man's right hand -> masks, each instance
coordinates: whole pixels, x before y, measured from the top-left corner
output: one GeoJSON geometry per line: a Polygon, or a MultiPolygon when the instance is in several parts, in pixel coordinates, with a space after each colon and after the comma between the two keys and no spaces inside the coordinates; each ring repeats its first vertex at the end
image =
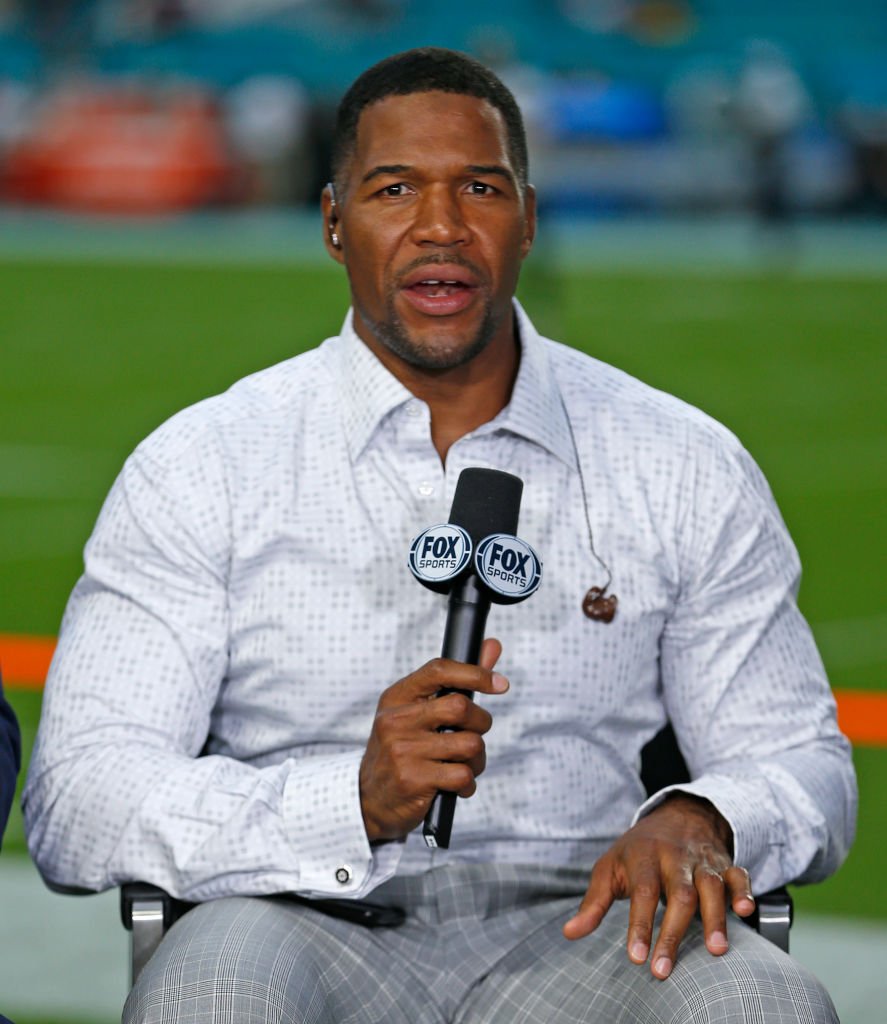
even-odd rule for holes
{"type": "Polygon", "coordinates": [[[502,650],[499,641],[487,638],[482,646],[479,666],[439,658],[433,660],[388,688],[379,699],[374,723],[360,769],[360,797],[367,836],[371,842],[402,838],[423,821],[437,790],[450,791],[467,798],[476,791],[476,778],[485,768],[485,746],[482,737],[493,725],[490,713],[458,692],[437,698],[439,690],[449,688],[489,694],[504,693],[508,688],[507,679],[492,670],[502,650]],[[458,731],[440,732],[441,727],[458,731]]]}

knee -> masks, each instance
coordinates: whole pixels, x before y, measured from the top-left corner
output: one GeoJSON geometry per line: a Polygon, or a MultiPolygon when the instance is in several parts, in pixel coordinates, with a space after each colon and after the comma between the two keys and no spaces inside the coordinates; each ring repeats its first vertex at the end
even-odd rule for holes
{"type": "Polygon", "coordinates": [[[175,1024],[186,1021],[196,1024],[263,1024],[270,1019],[285,1024],[321,1024],[324,1018],[318,1012],[324,1001],[318,996],[323,977],[309,940],[299,943],[291,926],[285,934],[276,926],[274,910],[258,899],[234,898],[198,906],[173,926],[141,973],[127,999],[122,1018],[123,1024],[175,1024]]]}
{"type": "Polygon", "coordinates": [[[729,954],[710,963],[711,970],[690,980],[677,968],[672,976],[676,984],[687,989],[685,1006],[672,1018],[673,1024],[692,1024],[703,1019],[708,1024],[756,1024],[761,1021],[776,1024],[839,1024],[839,1019],[829,995],[819,980],[792,958],[776,950],[767,949],[761,957],[729,954]]]}

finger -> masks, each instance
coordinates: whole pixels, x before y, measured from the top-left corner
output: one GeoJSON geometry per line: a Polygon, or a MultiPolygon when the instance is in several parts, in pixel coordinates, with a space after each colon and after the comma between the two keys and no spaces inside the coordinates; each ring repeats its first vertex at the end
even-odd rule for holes
{"type": "Polygon", "coordinates": [[[667,978],[671,972],[677,957],[679,946],[696,912],[699,902],[699,898],[690,869],[685,865],[670,876],[666,884],[666,907],[651,959],[651,969],[654,976],[660,979],[667,978]]]}
{"type": "Polygon", "coordinates": [[[633,868],[630,883],[630,901],[627,946],[629,958],[636,963],[644,963],[648,957],[652,941],[655,916],[658,910],[662,889],[660,868],[655,861],[646,860],[633,868]]]}
{"type": "Polygon", "coordinates": [[[484,735],[492,726],[493,718],[489,711],[473,702],[467,695],[459,693],[451,693],[433,701],[420,705],[420,711],[417,717],[417,727],[432,730],[441,729],[456,729],[467,730],[484,735]]]}
{"type": "Polygon", "coordinates": [[[437,657],[385,690],[379,703],[381,707],[390,707],[435,697],[441,689],[455,689],[494,694],[506,692],[509,685],[506,678],[488,668],[437,657]]]}
{"type": "Polygon", "coordinates": [[[737,915],[745,917],[753,913],[756,905],[752,892],[749,874],[745,868],[737,866],[732,866],[724,872],[724,878],[732,908],[737,915]]]}
{"type": "Polygon", "coordinates": [[[492,671],[502,653],[502,644],[497,638],[487,638],[482,642],[479,662],[480,666],[488,670],[492,671]]]}
{"type": "Polygon", "coordinates": [[[491,713],[480,705],[474,703],[467,694],[453,692],[438,699],[379,709],[374,720],[373,731],[383,745],[409,737],[415,741],[426,734],[441,731],[465,730],[482,736],[491,729],[493,721],[491,713]]]}
{"type": "Polygon", "coordinates": [[[618,894],[616,889],[613,871],[609,857],[606,855],[597,862],[591,876],[588,888],[575,915],[563,925],[563,933],[566,939],[573,940],[582,938],[593,932],[599,925],[612,905],[618,894]]]}
{"type": "Polygon", "coordinates": [[[464,732],[440,733],[430,733],[424,742],[415,744],[413,748],[415,755],[424,760],[467,764],[475,776],[482,774],[486,765],[485,745],[483,739],[476,733],[466,731],[464,732]]]}
{"type": "Polygon", "coordinates": [[[699,865],[693,875],[698,895],[700,912],[706,947],[712,955],[721,955],[726,952],[728,947],[726,914],[727,902],[727,892],[724,877],[709,865],[699,865]]]}
{"type": "Polygon", "coordinates": [[[469,797],[476,791],[476,784],[473,771],[468,764],[441,762],[437,765],[435,783],[436,790],[453,792],[460,796],[469,797]]]}

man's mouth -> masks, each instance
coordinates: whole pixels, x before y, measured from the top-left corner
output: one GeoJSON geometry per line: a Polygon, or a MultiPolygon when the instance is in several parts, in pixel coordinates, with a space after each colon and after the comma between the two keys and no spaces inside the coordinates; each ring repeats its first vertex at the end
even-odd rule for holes
{"type": "Polygon", "coordinates": [[[470,268],[457,264],[419,266],[405,276],[401,283],[401,291],[411,305],[420,313],[431,316],[451,316],[468,308],[473,302],[479,290],[478,277],[470,268]]]}
{"type": "Polygon", "coordinates": [[[411,289],[429,298],[437,298],[449,296],[460,290],[472,287],[463,282],[454,280],[429,278],[417,282],[410,286],[411,289]]]}

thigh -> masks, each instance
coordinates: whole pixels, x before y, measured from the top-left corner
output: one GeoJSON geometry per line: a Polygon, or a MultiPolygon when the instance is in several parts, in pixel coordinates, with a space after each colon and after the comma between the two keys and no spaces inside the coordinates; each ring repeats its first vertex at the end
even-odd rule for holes
{"type": "Polygon", "coordinates": [[[327,1024],[367,1024],[383,1021],[399,1024],[443,1024],[411,970],[386,950],[384,934],[326,916],[318,912],[279,898],[229,898],[198,905],[173,926],[141,974],[125,1005],[123,1024],[327,1024]]]}
{"type": "Polygon", "coordinates": [[[692,924],[670,978],[661,982],[652,976],[648,966],[631,964],[626,954],[627,903],[615,905],[597,932],[578,942],[567,942],[559,932],[568,914],[551,921],[506,955],[472,992],[455,1019],[460,1024],[620,1024],[835,1024],[839,1019],[823,986],[799,964],[739,921],[732,921],[730,950],[720,958],[707,953],[698,921],[692,924]]]}

